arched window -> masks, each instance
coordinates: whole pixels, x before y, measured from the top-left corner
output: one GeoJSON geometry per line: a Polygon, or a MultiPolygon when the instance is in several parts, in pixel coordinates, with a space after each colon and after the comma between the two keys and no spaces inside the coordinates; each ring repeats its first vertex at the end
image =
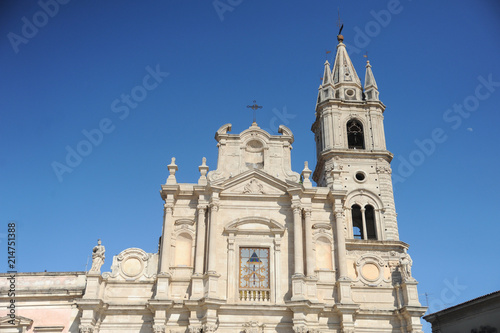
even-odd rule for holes
{"type": "Polygon", "coordinates": [[[373,206],[367,205],[363,208],[356,204],[351,207],[352,217],[353,235],[354,239],[373,240],[377,240],[375,217],[375,211],[373,206]]]}
{"type": "Polygon", "coordinates": [[[175,247],[175,266],[192,266],[192,238],[189,234],[183,233],[177,236],[175,247]]]}
{"type": "Polygon", "coordinates": [[[347,124],[348,149],[365,149],[364,138],[363,126],[360,121],[356,120],[357,119],[351,119],[347,124]]]}
{"type": "Polygon", "coordinates": [[[329,239],[325,237],[319,237],[316,241],[316,268],[320,270],[323,269],[332,270],[332,249],[331,244],[329,239]]]}
{"type": "Polygon", "coordinates": [[[353,233],[354,239],[363,239],[363,225],[362,220],[361,207],[358,205],[354,205],[351,207],[352,217],[353,233]]]}

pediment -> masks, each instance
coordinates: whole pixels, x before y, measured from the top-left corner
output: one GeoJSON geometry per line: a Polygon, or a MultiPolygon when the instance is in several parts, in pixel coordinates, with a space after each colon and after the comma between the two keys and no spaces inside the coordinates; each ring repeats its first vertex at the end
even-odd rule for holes
{"type": "Polygon", "coordinates": [[[0,327],[14,327],[25,326],[29,326],[33,323],[32,319],[21,316],[16,315],[15,318],[11,318],[8,314],[7,316],[1,317],[0,318],[0,327]],[[14,320],[14,325],[12,325],[12,320],[14,320]]]}
{"type": "Polygon", "coordinates": [[[224,227],[225,233],[232,234],[280,234],[282,235],[285,231],[285,227],[276,221],[272,219],[263,217],[255,216],[248,216],[250,217],[240,218],[232,221],[224,227]]]}
{"type": "Polygon", "coordinates": [[[281,196],[286,194],[288,187],[286,183],[260,170],[250,170],[235,177],[229,179],[220,184],[223,189],[220,195],[225,195],[230,194],[230,195],[253,196],[281,196]]]}

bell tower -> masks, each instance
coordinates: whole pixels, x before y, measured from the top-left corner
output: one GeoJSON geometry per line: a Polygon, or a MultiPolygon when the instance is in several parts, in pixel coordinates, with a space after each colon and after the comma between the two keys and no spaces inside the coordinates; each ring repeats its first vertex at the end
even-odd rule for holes
{"type": "MultiPolygon", "coordinates": [[[[364,86],[364,90],[344,44],[342,35],[337,35],[338,42],[333,70],[327,60],[324,65],[324,75],[319,89],[316,107],[316,119],[311,128],[315,135],[317,158],[317,163],[313,176],[318,185],[333,188],[334,177],[331,170],[338,172],[342,189],[352,196],[358,196],[359,202],[355,201],[354,210],[348,217],[355,226],[352,235],[350,230],[347,235],[352,238],[386,240],[398,240],[398,234],[392,186],[390,163],[394,155],[386,149],[383,121],[385,106],[379,99],[379,91],[369,62],[367,60],[364,86]],[[362,205],[368,201],[376,201],[378,208],[370,203],[368,210],[362,205]],[[360,221],[356,220],[359,214],[360,221]]],[[[349,211],[353,209],[349,202],[345,202],[349,211]]]]}
{"type": "Polygon", "coordinates": [[[366,64],[364,85],[363,87],[343,42],[344,37],[339,34],[335,60],[332,70],[327,60],[324,65],[324,73],[318,94],[315,113],[316,117],[311,129],[315,135],[317,163],[313,176],[319,187],[326,187],[330,191],[334,214],[336,266],[336,309],[341,315],[341,332],[351,332],[355,326],[369,328],[376,331],[384,326],[383,319],[368,314],[370,309],[377,308],[382,312],[397,314],[392,320],[394,327],[398,326],[406,332],[421,333],[420,318],[427,309],[418,302],[417,282],[411,275],[411,260],[407,252],[408,244],[399,241],[399,237],[393,193],[390,163],[394,155],[387,150],[383,124],[385,105],[380,101],[378,88],[370,63],[366,64]],[[382,306],[383,299],[387,304],[382,306]]]}

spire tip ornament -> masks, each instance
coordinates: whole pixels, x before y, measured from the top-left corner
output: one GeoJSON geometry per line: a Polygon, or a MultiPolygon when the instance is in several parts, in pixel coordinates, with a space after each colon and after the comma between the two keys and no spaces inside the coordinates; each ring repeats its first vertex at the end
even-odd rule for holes
{"type": "Polygon", "coordinates": [[[251,108],[253,111],[253,121],[252,125],[255,124],[256,126],[256,110],[258,109],[262,109],[263,107],[256,104],[256,100],[253,100],[254,105],[248,105],[247,108],[251,108]]]}

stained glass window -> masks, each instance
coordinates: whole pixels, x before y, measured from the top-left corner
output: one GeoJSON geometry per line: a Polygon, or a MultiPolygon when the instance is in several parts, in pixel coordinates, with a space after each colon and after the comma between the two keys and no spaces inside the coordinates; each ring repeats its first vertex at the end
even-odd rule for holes
{"type": "Polygon", "coordinates": [[[256,290],[254,289],[265,290],[270,288],[269,275],[269,248],[240,248],[240,281],[239,283],[240,289],[249,289],[256,290]]]}

